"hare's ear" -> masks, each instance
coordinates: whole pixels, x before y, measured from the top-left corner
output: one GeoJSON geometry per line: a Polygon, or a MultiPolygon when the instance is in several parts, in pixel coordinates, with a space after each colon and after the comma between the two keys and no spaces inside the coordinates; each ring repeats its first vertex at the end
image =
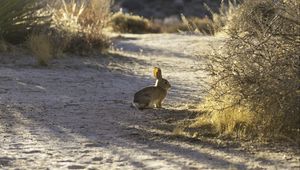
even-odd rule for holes
{"type": "Polygon", "coordinates": [[[154,77],[158,79],[162,79],[162,76],[161,69],[157,67],[154,67],[153,74],[154,72],[154,77]]]}

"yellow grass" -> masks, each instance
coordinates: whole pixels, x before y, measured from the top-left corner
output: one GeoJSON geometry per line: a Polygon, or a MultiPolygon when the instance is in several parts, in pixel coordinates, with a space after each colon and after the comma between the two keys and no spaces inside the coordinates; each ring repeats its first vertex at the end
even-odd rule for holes
{"type": "Polygon", "coordinates": [[[110,22],[111,28],[112,26],[113,31],[123,33],[155,33],[160,32],[160,29],[149,20],[140,16],[131,14],[124,13],[122,12],[118,12],[113,15],[110,22]]]}
{"type": "Polygon", "coordinates": [[[229,27],[231,23],[230,23],[232,19],[235,15],[239,7],[239,5],[236,0],[230,0],[226,3],[225,1],[221,1],[220,7],[218,11],[216,12],[212,10],[209,6],[205,4],[208,11],[211,13],[212,17],[212,26],[215,34],[220,35],[222,35],[227,34],[228,28],[229,27]]]}
{"type": "Polygon", "coordinates": [[[250,111],[250,109],[244,106],[233,106],[233,103],[236,99],[227,96],[217,101],[209,97],[207,97],[205,102],[199,106],[201,110],[205,111],[206,113],[196,118],[196,121],[189,126],[192,128],[200,128],[206,126],[210,126],[213,128],[212,130],[220,134],[223,134],[237,136],[255,135],[253,132],[253,134],[248,130],[257,128],[254,126],[257,118],[256,118],[254,113],[250,111]]]}
{"type": "Polygon", "coordinates": [[[108,20],[110,16],[110,10],[111,0],[102,0],[78,1],[72,0],[70,1],[60,0],[58,4],[52,5],[49,9],[52,16],[52,26],[54,29],[55,34],[52,37],[56,43],[54,45],[55,49],[63,47],[62,49],[57,52],[61,53],[60,51],[67,51],[73,53],[83,54],[87,54],[95,52],[100,52],[108,48],[109,44],[108,38],[104,35],[103,31],[107,24],[108,20]]]}

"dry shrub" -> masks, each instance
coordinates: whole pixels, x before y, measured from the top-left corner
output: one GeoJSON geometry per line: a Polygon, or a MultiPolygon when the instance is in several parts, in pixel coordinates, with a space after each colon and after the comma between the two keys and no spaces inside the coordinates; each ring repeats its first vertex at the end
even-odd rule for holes
{"type": "Polygon", "coordinates": [[[44,34],[33,34],[29,36],[27,42],[28,46],[31,51],[33,55],[36,59],[39,65],[46,66],[47,66],[49,62],[53,57],[52,53],[52,49],[53,49],[51,41],[48,35],[44,34]]]}
{"type": "Polygon", "coordinates": [[[54,38],[53,42],[58,42],[57,46],[65,48],[59,51],[65,51],[74,53],[85,54],[89,54],[93,52],[99,52],[104,50],[108,48],[109,44],[108,38],[104,34],[104,28],[106,27],[108,20],[110,16],[110,10],[111,0],[100,0],[80,1],[76,1],[72,0],[67,2],[65,0],[61,0],[61,1],[53,4],[50,8],[52,14],[53,24],[53,28],[52,33],[54,38]]]}
{"type": "Polygon", "coordinates": [[[199,18],[195,17],[187,18],[183,15],[181,15],[182,24],[178,25],[177,31],[186,32],[202,33],[204,35],[214,35],[215,33],[213,26],[213,24],[212,20],[207,17],[203,18],[199,18]]]}
{"type": "MultiPolygon", "coordinates": [[[[205,101],[200,107],[209,112],[205,116],[219,133],[235,134],[243,132],[244,135],[248,136],[270,137],[287,136],[299,142],[300,130],[300,122],[299,105],[300,101],[299,90],[300,62],[299,58],[300,54],[300,2],[297,0],[279,0],[275,2],[272,0],[258,1],[260,0],[247,0],[242,4],[230,23],[229,32],[230,37],[222,48],[206,58],[205,70],[211,75],[210,80],[210,89],[205,101]]],[[[199,118],[197,123],[199,126],[204,118],[199,118]]]]}
{"type": "Polygon", "coordinates": [[[219,10],[216,12],[213,11],[209,6],[205,4],[206,9],[210,12],[212,19],[212,26],[214,33],[226,32],[227,28],[228,30],[227,26],[231,24],[231,23],[228,22],[231,21],[233,16],[234,16],[239,7],[239,3],[237,3],[243,0],[228,0],[227,3],[223,0],[222,0],[220,6],[219,10]]]}
{"type": "Polygon", "coordinates": [[[160,32],[165,33],[176,33],[180,32],[187,33],[200,33],[204,35],[214,35],[214,31],[213,24],[212,20],[207,17],[202,18],[196,17],[186,17],[182,14],[181,17],[173,16],[167,17],[163,19],[156,19],[150,24],[154,26],[154,27],[159,28],[160,32]]]}
{"type": "Polygon", "coordinates": [[[213,25],[213,21],[208,18],[201,18],[193,17],[187,18],[183,15],[181,15],[181,19],[176,16],[172,16],[164,19],[164,20],[157,19],[153,21],[147,19],[140,16],[121,12],[113,14],[110,24],[111,23],[112,30],[116,32],[127,33],[135,33],[139,34],[146,33],[171,33],[186,32],[193,33],[197,32],[206,35],[214,35],[213,25]]]}
{"type": "Polygon", "coordinates": [[[210,18],[206,17],[202,18],[196,17],[185,17],[182,13],[180,19],[176,16],[174,16],[168,17],[163,20],[155,20],[155,24],[161,29],[161,32],[168,33],[176,33],[180,32],[187,33],[199,33],[203,35],[213,35],[215,34],[213,22],[210,18]]]}
{"type": "Polygon", "coordinates": [[[100,52],[109,47],[109,39],[104,35],[103,31],[110,16],[110,10],[111,0],[67,0],[69,1],[61,0],[57,0],[48,2],[44,0],[40,1],[36,0],[5,0],[0,2],[0,37],[10,42],[22,43],[31,32],[37,33],[40,32],[50,34],[51,40],[54,49],[54,55],[60,55],[65,52],[68,52],[84,54],[89,54],[92,52],[100,52]]]}
{"type": "Polygon", "coordinates": [[[200,32],[205,35],[213,35],[215,34],[215,30],[214,29],[212,20],[207,17],[203,18],[193,18],[189,19],[190,23],[194,28],[200,32]]]}
{"type": "Polygon", "coordinates": [[[160,32],[160,31],[159,27],[158,27],[149,20],[140,16],[126,13],[120,12],[118,12],[114,14],[111,19],[110,24],[113,30],[113,31],[123,33],[135,33],[139,34],[146,33],[156,33],[160,32]]]}
{"type": "Polygon", "coordinates": [[[49,15],[39,15],[39,13],[45,4],[37,0],[1,0],[0,3],[0,38],[2,38],[6,41],[17,44],[25,41],[27,36],[30,34],[32,30],[38,27],[42,27],[46,26],[50,23],[50,19],[49,15]]]}
{"type": "Polygon", "coordinates": [[[163,33],[177,33],[178,31],[179,26],[182,25],[182,21],[180,19],[177,15],[175,17],[175,15],[173,16],[166,17],[163,19],[154,19],[154,24],[158,25],[163,33]]]}

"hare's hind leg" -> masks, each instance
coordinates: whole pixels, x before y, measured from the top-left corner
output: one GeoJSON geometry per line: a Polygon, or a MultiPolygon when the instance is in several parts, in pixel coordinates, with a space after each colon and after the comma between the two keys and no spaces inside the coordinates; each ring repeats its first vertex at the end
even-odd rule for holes
{"type": "Polygon", "coordinates": [[[136,108],[140,110],[147,109],[148,108],[148,104],[142,103],[135,103],[135,101],[132,105],[136,108]]]}
{"type": "Polygon", "coordinates": [[[137,101],[134,102],[136,107],[137,108],[141,110],[150,108],[150,99],[145,99],[137,101]]]}
{"type": "Polygon", "coordinates": [[[156,102],[155,107],[158,108],[162,108],[162,100],[158,100],[160,101],[156,102]]]}
{"type": "Polygon", "coordinates": [[[148,108],[150,104],[151,100],[150,96],[145,95],[141,96],[137,95],[137,97],[136,95],[133,102],[135,106],[135,107],[141,110],[144,109],[148,108]]]}

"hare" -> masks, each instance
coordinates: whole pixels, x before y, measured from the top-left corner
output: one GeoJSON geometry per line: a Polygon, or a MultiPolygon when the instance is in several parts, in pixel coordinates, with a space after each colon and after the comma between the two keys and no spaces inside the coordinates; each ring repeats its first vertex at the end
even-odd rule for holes
{"type": "Polygon", "coordinates": [[[155,79],[156,78],[157,79],[155,85],[153,86],[146,87],[135,93],[133,103],[134,106],[139,109],[152,108],[156,107],[157,108],[161,108],[162,106],[162,102],[166,96],[167,94],[168,89],[172,87],[171,86],[169,82],[165,79],[162,78],[162,73],[160,68],[156,67],[155,67],[153,71],[155,79]]]}

